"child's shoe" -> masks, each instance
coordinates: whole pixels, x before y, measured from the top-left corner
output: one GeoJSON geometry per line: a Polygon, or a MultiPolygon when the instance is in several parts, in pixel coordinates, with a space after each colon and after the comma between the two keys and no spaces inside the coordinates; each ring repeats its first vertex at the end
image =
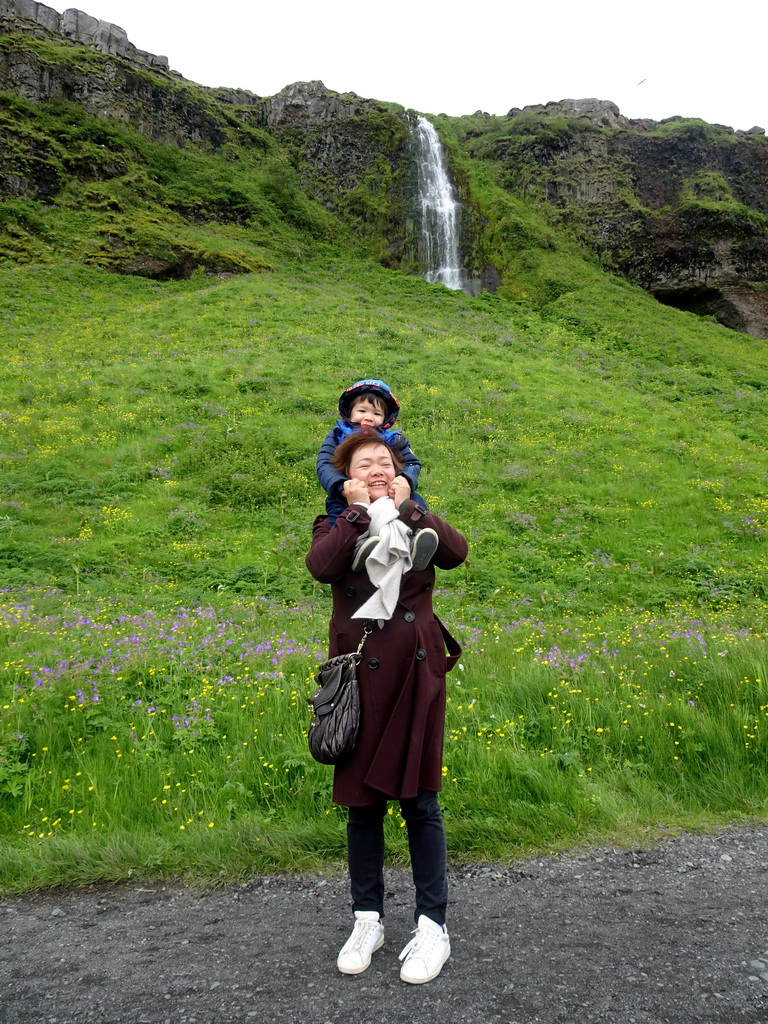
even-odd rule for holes
{"type": "Polygon", "coordinates": [[[415,571],[422,571],[428,566],[436,551],[438,546],[439,540],[437,533],[431,528],[423,528],[416,533],[411,542],[411,547],[412,569],[415,571]]]}
{"type": "Polygon", "coordinates": [[[412,984],[422,984],[430,981],[439,975],[444,964],[450,955],[450,940],[445,926],[438,924],[424,915],[420,914],[414,936],[402,951],[399,958],[402,963],[400,977],[402,981],[412,984]]]}
{"type": "Polygon", "coordinates": [[[379,536],[365,536],[357,544],[354,551],[351,566],[352,572],[360,572],[364,569],[367,559],[380,540],[379,536]]]}
{"type": "Polygon", "coordinates": [[[372,954],[384,944],[384,929],[378,911],[355,911],[355,925],[349,938],[338,954],[337,963],[338,970],[342,973],[350,975],[362,974],[370,965],[372,954]]]}

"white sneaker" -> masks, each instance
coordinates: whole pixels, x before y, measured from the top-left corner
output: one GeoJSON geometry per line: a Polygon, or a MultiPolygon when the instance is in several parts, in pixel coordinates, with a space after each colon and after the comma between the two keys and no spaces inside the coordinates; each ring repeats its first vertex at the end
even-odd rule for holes
{"type": "Polygon", "coordinates": [[[356,975],[362,973],[370,966],[372,954],[384,944],[384,929],[378,911],[355,911],[355,925],[349,938],[338,954],[337,965],[339,972],[350,975],[356,975]]]}
{"type": "Polygon", "coordinates": [[[400,974],[401,981],[413,984],[421,984],[431,981],[440,974],[443,965],[450,956],[450,940],[445,926],[439,925],[424,915],[420,915],[413,937],[401,952],[399,959],[403,962],[400,974]]]}

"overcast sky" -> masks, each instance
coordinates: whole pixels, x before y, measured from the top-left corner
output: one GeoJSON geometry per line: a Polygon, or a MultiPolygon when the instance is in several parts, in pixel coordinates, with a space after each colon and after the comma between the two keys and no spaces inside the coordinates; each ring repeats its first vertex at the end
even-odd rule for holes
{"type": "MultiPolygon", "coordinates": [[[[568,98],[595,97],[615,102],[627,117],[660,120],[677,114],[746,129],[758,124],[768,129],[768,88],[765,81],[765,52],[768,4],[763,0],[580,0],[527,0],[525,4],[510,0],[381,0],[270,0],[77,0],[79,7],[95,17],[120,25],[136,47],[169,57],[171,68],[201,85],[240,87],[265,97],[296,81],[322,80],[329,89],[397,103],[426,113],[458,115],[481,110],[504,115],[510,108],[568,98]]],[[[49,3],[61,13],[66,5],[49,3]]]]}

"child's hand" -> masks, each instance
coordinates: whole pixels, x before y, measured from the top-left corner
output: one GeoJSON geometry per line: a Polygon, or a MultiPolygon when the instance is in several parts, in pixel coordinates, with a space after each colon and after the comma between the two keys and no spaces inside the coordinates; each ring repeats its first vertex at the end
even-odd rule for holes
{"type": "Polygon", "coordinates": [[[404,501],[410,498],[411,492],[410,484],[404,476],[398,474],[394,479],[390,485],[388,492],[389,497],[391,497],[397,507],[404,501]]]}

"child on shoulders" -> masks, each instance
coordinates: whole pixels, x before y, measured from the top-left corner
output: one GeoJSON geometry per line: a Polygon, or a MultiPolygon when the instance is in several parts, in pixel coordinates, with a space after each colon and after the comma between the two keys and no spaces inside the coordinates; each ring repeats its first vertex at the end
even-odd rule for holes
{"type": "MultiPolygon", "coordinates": [[[[409,484],[412,498],[426,508],[426,503],[416,492],[421,465],[403,433],[394,427],[401,405],[387,384],[381,380],[370,378],[356,381],[343,392],[339,399],[337,423],[327,434],[318,454],[316,468],[319,481],[327,493],[326,510],[332,528],[338,516],[348,505],[341,492],[347,477],[330,464],[338,443],[355,430],[364,430],[381,439],[385,444],[397,448],[405,464],[401,474],[409,484]]],[[[429,536],[433,530],[415,532],[412,547],[413,568],[421,570],[428,563],[436,548],[437,539],[429,536]]],[[[359,572],[363,567],[366,559],[379,541],[378,537],[363,536],[356,549],[352,568],[359,572]]]]}

